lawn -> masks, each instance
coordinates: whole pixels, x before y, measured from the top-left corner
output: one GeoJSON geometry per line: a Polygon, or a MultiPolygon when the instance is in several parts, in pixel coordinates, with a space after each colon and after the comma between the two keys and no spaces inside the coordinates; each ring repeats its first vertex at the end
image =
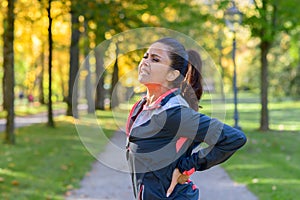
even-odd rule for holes
{"type": "Polygon", "coordinates": [[[234,180],[240,183],[246,184],[248,188],[262,200],[292,200],[299,199],[300,193],[299,189],[300,187],[300,161],[299,156],[300,148],[299,144],[300,140],[300,133],[295,131],[270,131],[266,133],[262,133],[249,130],[244,130],[247,132],[248,142],[244,148],[235,155],[226,164],[222,165],[234,180]]]}
{"type": "MultiPolygon", "coordinates": [[[[259,125],[260,107],[257,103],[245,102],[241,101],[238,108],[240,120],[240,125],[247,136],[248,141],[244,148],[235,154],[229,161],[222,165],[233,179],[240,183],[246,184],[248,188],[262,200],[292,200],[299,199],[300,193],[300,161],[299,157],[300,147],[300,120],[299,116],[300,112],[300,102],[287,101],[283,102],[270,103],[270,127],[273,131],[263,132],[257,131],[259,125]]],[[[233,104],[226,105],[226,123],[233,124],[233,104]]]]}
{"type": "MultiPolygon", "coordinates": [[[[98,154],[105,146],[105,140],[100,139],[95,132],[100,126],[93,120],[86,120],[84,125],[80,120],[75,128],[72,118],[64,117],[60,117],[56,119],[56,128],[50,128],[43,124],[34,125],[17,129],[17,145],[13,146],[7,145],[0,145],[0,200],[21,200],[44,199],[55,200],[62,199],[67,191],[79,186],[79,182],[83,177],[91,168],[91,163],[95,162],[95,158],[91,154],[98,154]],[[83,129],[87,134],[80,140],[76,128],[83,129]],[[88,142],[88,146],[84,146],[81,142],[88,142]]],[[[106,136],[110,137],[115,131],[117,126],[113,125],[112,115],[108,112],[98,112],[98,117],[100,114],[102,123],[101,127],[106,136]]],[[[1,134],[1,140],[3,135],[1,134]]]]}

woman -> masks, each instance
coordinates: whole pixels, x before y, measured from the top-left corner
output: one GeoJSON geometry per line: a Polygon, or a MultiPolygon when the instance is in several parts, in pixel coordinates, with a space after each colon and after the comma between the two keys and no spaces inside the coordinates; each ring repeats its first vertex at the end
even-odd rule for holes
{"type": "Polygon", "coordinates": [[[177,40],[170,38],[163,38],[153,43],[147,51],[139,65],[138,80],[147,87],[147,95],[135,104],[130,113],[127,123],[127,134],[128,138],[127,147],[127,158],[131,172],[134,194],[137,199],[155,200],[170,199],[182,200],[185,199],[198,199],[199,195],[199,191],[188,178],[193,172],[205,170],[227,160],[232,154],[246,143],[246,137],[242,132],[211,118],[197,112],[198,108],[198,102],[202,94],[202,90],[200,68],[199,62],[192,61],[192,57],[199,61],[200,57],[197,58],[198,53],[194,51],[189,51],[190,57],[190,62],[188,62],[188,54],[183,46],[177,40]],[[208,144],[207,148],[199,150],[195,152],[194,147],[202,142],[208,144]]]}

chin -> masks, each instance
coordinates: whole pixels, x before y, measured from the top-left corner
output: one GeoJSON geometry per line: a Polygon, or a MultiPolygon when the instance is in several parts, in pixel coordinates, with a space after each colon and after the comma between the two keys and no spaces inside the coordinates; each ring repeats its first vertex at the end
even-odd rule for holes
{"type": "Polygon", "coordinates": [[[141,81],[140,79],[139,83],[145,86],[149,85],[149,82],[145,81],[141,81]]]}
{"type": "Polygon", "coordinates": [[[138,81],[142,84],[146,84],[149,83],[149,79],[148,81],[145,77],[138,77],[138,81]]]}

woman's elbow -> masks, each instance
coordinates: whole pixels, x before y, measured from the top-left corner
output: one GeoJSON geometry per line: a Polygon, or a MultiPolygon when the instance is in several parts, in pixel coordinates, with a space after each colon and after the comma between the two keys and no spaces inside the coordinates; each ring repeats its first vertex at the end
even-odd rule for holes
{"type": "Polygon", "coordinates": [[[247,141],[247,137],[246,136],[243,132],[239,130],[239,132],[238,130],[239,135],[236,142],[238,147],[239,148],[240,148],[245,145],[247,141]]]}

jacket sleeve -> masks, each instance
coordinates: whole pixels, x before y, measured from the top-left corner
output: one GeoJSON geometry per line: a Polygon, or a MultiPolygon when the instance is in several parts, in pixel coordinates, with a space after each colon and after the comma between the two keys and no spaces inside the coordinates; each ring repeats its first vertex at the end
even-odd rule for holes
{"type": "Polygon", "coordinates": [[[182,110],[180,114],[181,114],[180,126],[177,133],[181,136],[186,137],[192,140],[197,143],[204,142],[209,146],[200,150],[187,157],[185,157],[180,160],[177,166],[180,172],[189,175],[195,171],[200,171],[205,170],[211,167],[221,163],[225,161],[235,152],[245,144],[247,139],[244,133],[234,128],[222,123],[218,120],[196,112],[186,111],[188,110],[182,110]]]}

